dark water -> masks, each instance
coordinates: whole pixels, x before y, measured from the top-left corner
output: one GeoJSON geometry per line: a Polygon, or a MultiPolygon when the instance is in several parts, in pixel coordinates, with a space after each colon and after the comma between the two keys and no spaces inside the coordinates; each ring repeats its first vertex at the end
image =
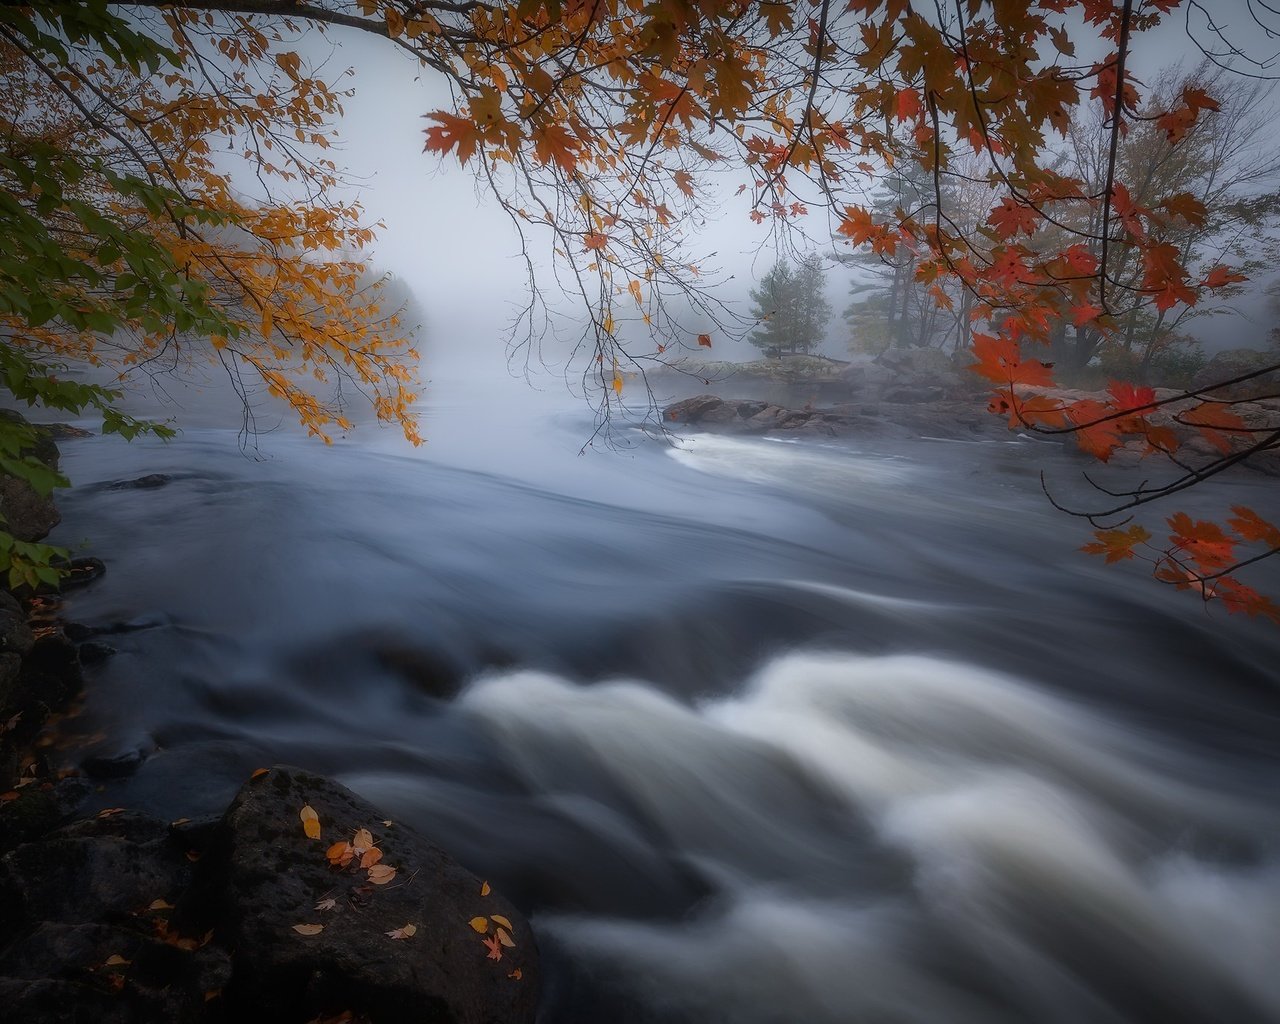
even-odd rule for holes
{"type": "MultiPolygon", "coordinates": [[[[1077,554],[1084,532],[1045,504],[1035,471],[1046,463],[1064,482],[1079,464],[1046,445],[927,443],[868,450],[696,436],[678,451],[643,442],[628,453],[575,455],[591,428],[582,411],[553,394],[509,404],[477,389],[428,408],[425,454],[376,434],[327,448],[282,434],[264,439],[265,462],[243,457],[230,430],[195,428],[171,445],[90,440],[64,444],[64,466],[75,481],[57,539],[106,557],[110,573],[69,602],[73,619],[142,627],[111,638],[119,653],[95,674],[86,713],[73,724],[99,753],[141,748],[150,756],[136,778],[110,786],[100,801],[192,817],[219,809],[253,768],[282,760],[331,774],[444,845],[530,912],[547,963],[546,1022],[1236,1022],[1280,1020],[1280,630],[1205,612],[1195,600],[1077,554]],[[109,490],[105,483],[161,471],[174,480],[158,491],[109,490]]],[[[1244,475],[1225,497],[1276,512],[1268,481],[1244,475]]]]}

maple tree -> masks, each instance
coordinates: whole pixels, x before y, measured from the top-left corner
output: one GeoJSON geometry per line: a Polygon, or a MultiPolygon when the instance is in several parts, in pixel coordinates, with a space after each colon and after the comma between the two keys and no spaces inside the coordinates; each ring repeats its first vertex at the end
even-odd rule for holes
{"type": "MultiPolygon", "coordinates": [[[[101,351],[85,337],[131,326],[124,356],[145,359],[192,335],[293,403],[313,430],[345,425],[285,371],[295,364],[324,373],[339,368],[370,390],[379,415],[407,421],[406,349],[392,322],[350,289],[352,266],[334,255],[368,242],[356,208],[339,199],[337,168],[323,156],[341,94],[317,78],[296,44],[306,30],[371,32],[449,83],[452,108],[426,112],[425,150],[468,166],[491,190],[519,233],[533,273],[532,238],[546,233],[552,272],[587,312],[588,377],[605,416],[622,397],[624,375],[666,361],[677,347],[711,345],[713,332],[690,330],[670,314],[673,300],[714,324],[706,263],[689,228],[732,176],[746,216],[779,232],[828,238],[906,263],[933,303],[950,309],[960,288],[978,372],[994,386],[993,407],[1020,428],[1075,435],[1083,449],[1105,460],[1122,446],[1170,462],[1172,478],[1124,492],[1105,508],[1076,510],[1097,523],[1104,552],[1150,556],[1157,577],[1248,613],[1280,618],[1280,609],[1235,576],[1241,566],[1280,550],[1271,523],[1239,512],[1215,533],[1203,522],[1170,516],[1163,542],[1134,531],[1124,517],[1280,445],[1276,410],[1216,390],[1168,395],[1117,385],[1099,398],[1057,393],[1047,347],[1061,325],[1109,338],[1138,304],[1168,315],[1242,279],[1239,266],[1191,264],[1176,231],[1202,214],[1192,193],[1152,194],[1127,183],[1121,140],[1152,124],[1176,150],[1222,107],[1209,85],[1152,91],[1130,69],[1135,42],[1179,6],[1178,0],[1028,0],[1016,4],[962,0],[916,6],[904,0],[816,0],[807,4],[737,0],[196,0],[183,4],[65,4],[42,13],[0,2],[0,38],[12,63],[35,68],[69,132],[21,128],[34,146],[5,165],[6,186],[39,243],[17,250],[51,276],[34,311],[29,271],[2,300],[32,380],[53,353],[101,351]],[[240,199],[212,151],[225,138],[255,172],[299,187],[297,202],[240,199]],[[1104,145],[1097,177],[1056,166],[1050,157],[1082,109],[1095,111],[1104,145]],[[975,161],[989,201],[973,227],[953,215],[954,180],[974,176],[975,161]],[[910,205],[875,209],[878,184],[907,168],[924,186],[910,205]],[[1183,440],[1199,434],[1215,454],[1191,459],[1183,440]]],[[[533,277],[522,336],[531,343],[551,312],[533,277]]]]}

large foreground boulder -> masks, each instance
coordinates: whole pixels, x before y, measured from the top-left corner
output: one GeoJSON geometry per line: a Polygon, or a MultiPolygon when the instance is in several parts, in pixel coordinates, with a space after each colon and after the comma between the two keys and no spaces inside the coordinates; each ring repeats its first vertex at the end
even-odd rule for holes
{"type": "Polygon", "coordinates": [[[506,900],[423,837],[396,823],[337,783],[299,770],[279,767],[255,774],[220,820],[164,823],[114,808],[18,847],[0,858],[0,996],[6,1013],[25,1023],[212,1024],[238,1019],[293,1024],[317,1020],[342,1020],[386,1024],[532,1024],[538,997],[538,955],[528,924],[506,900]],[[299,812],[315,815],[309,834],[299,812]]]}
{"type": "Polygon", "coordinates": [[[337,783],[296,769],[279,766],[247,783],[228,810],[200,870],[202,880],[192,897],[215,900],[214,934],[231,954],[235,973],[225,995],[230,1003],[254,1007],[263,1019],[299,1020],[347,1011],[365,1014],[376,1022],[419,1022],[423,1024],[515,1024],[534,1021],[538,986],[537,953],[531,930],[513,906],[436,846],[403,826],[384,820],[382,813],[337,783]],[[321,838],[309,838],[299,815],[314,812],[321,838]]]}

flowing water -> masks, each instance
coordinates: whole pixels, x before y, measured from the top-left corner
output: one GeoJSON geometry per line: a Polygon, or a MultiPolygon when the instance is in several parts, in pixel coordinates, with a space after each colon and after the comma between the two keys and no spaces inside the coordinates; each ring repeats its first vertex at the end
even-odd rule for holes
{"type": "MultiPolygon", "coordinates": [[[[72,619],[131,627],[108,637],[119,653],[94,672],[86,711],[72,725],[93,753],[146,752],[143,768],[98,798],[175,817],[217,812],[253,768],[282,761],[328,773],[445,846],[530,913],[545,958],[545,1022],[832,1023],[1280,1021],[1280,630],[1227,617],[1144,577],[1079,555],[1084,528],[1050,509],[1039,490],[1041,465],[1066,489],[1082,464],[1056,447],[1028,442],[829,445],[695,435],[675,449],[639,438],[629,451],[576,453],[592,431],[586,412],[555,392],[516,400],[455,387],[424,410],[431,445],[417,454],[377,431],[329,448],[281,433],[262,439],[265,460],[243,456],[231,430],[194,426],[172,444],[66,441],[63,466],[75,481],[56,540],[104,556],[109,574],[68,601],[72,619]],[[173,475],[157,490],[112,490],[107,484],[150,472],[173,475]]],[[[1225,485],[1226,499],[1277,512],[1273,483],[1247,474],[1225,485]]]]}

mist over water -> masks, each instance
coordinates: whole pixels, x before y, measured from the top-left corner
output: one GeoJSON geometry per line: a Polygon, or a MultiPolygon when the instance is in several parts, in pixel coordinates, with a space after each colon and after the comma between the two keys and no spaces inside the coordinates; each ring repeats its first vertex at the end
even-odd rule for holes
{"type": "MultiPolygon", "coordinates": [[[[674,448],[627,434],[631,449],[580,453],[594,423],[554,379],[533,391],[497,372],[436,381],[424,401],[424,451],[365,426],[330,449],[281,429],[248,458],[211,409],[172,444],[67,441],[63,466],[74,481],[55,540],[104,556],[110,572],[67,602],[73,620],[137,627],[110,637],[119,652],[94,675],[85,713],[67,726],[81,753],[143,749],[149,757],[135,778],[108,784],[100,802],[186,817],[217,812],[252,769],[276,760],[328,772],[450,850],[530,912],[545,960],[545,1022],[1132,1022],[1280,1020],[1280,804],[1280,641],[1269,628],[1214,613],[1126,568],[1109,569],[1078,554],[1084,532],[1046,505],[1036,475],[1043,465],[1067,486],[1079,464],[1052,445],[910,443],[847,447],[696,435],[674,448]],[[109,482],[160,471],[174,478],[156,491],[108,490],[109,482]]],[[[1227,501],[1268,506],[1267,481],[1246,474],[1226,483],[1227,501]]]]}

